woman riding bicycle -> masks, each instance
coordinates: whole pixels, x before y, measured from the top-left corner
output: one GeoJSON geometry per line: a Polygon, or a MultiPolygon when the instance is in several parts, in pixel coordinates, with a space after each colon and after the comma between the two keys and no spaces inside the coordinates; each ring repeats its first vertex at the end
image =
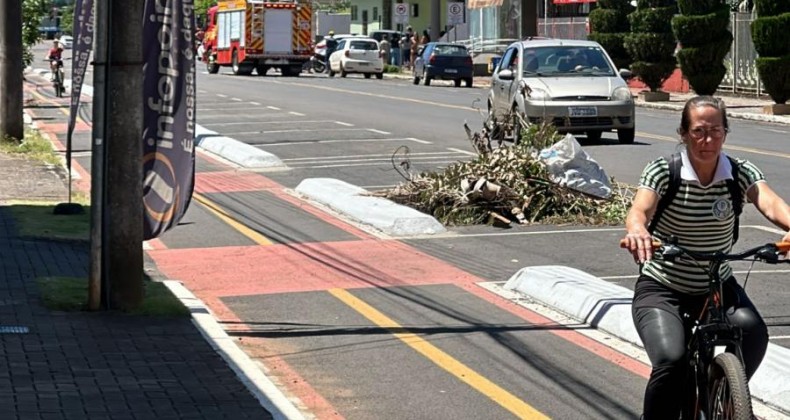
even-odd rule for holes
{"type": "Polygon", "coordinates": [[[51,81],[54,81],[57,73],[63,65],[62,56],[63,50],[60,46],[58,40],[53,41],[53,42],[53,47],[49,50],[48,57],[47,57],[50,63],[51,75],[51,81]]]}
{"type": "MultiPolygon", "coordinates": [[[[639,186],[626,220],[625,244],[641,267],[635,288],[632,313],[635,325],[653,367],[646,389],[643,410],[645,419],[678,419],[682,402],[677,390],[683,390],[687,366],[686,346],[690,324],[682,319],[684,314],[700,314],[703,309],[708,285],[708,276],[699,264],[679,259],[673,262],[653,259],[652,236],[647,227],[671,181],[669,160],[662,157],[648,164],[642,173],[639,186]]],[[[685,105],[678,130],[681,140],[679,189],[654,226],[656,234],[666,237],[672,236],[684,247],[698,252],[729,251],[733,243],[736,217],[728,185],[737,185],[741,192],[767,219],[785,231],[783,241],[790,241],[790,206],[769,187],[762,172],[749,161],[736,159],[738,170],[733,172],[732,161],[721,151],[729,130],[725,106],[721,100],[707,96],[699,96],[689,100],[685,105]],[[737,184],[728,182],[734,172],[738,174],[737,184]]],[[[726,279],[724,301],[728,308],[728,319],[743,330],[743,356],[747,378],[755,373],[766,351],[768,340],[767,327],[743,289],[734,279],[729,265],[725,264],[721,268],[722,278],[726,279]]]]}

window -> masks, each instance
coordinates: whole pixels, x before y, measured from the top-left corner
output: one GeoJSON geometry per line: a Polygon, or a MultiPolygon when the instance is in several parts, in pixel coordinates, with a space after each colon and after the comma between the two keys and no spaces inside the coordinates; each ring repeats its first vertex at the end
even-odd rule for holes
{"type": "Polygon", "coordinates": [[[415,3],[411,5],[412,7],[412,17],[419,17],[419,4],[415,3]]]}
{"type": "Polygon", "coordinates": [[[378,21],[379,19],[379,12],[378,7],[373,7],[372,17],[373,21],[378,21]]]}
{"type": "Polygon", "coordinates": [[[435,49],[434,54],[438,55],[447,56],[459,56],[464,57],[469,55],[466,47],[459,45],[438,45],[435,49]]]}
{"type": "Polygon", "coordinates": [[[362,13],[362,20],[363,24],[369,22],[369,17],[368,10],[363,10],[362,13]]]}
{"type": "Polygon", "coordinates": [[[358,6],[352,4],[350,13],[351,15],[351,20],[353,21],[357,21],[358,19],[358,6]]]}
{"type": "Polygon", "coordinates": [[[374,51],[378,51],[378,47],[376,43],[368,41],[360,40],[355,40],[350,42],[350,45],[349,49],[353,50],[374,51]]]}
{"type": "Polygon", "coordinates": [[[500,61],[498,70],[496,71],[498,72],[504,69],[512,69],[511,66],[514,63],[517,56],[516,48],[510,48],[505,53],[500,61]]]}

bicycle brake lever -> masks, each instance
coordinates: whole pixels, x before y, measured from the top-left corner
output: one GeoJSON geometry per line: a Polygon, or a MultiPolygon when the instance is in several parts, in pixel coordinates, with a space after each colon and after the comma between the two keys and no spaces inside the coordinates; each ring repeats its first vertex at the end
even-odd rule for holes
{"type": "Polygon", "coordinates": [[[755,256],[764,262],[771,264],[775,264],[779,262],[779,251],[777,247],[773,245],[767,245],[756,252],[755,256]]]}

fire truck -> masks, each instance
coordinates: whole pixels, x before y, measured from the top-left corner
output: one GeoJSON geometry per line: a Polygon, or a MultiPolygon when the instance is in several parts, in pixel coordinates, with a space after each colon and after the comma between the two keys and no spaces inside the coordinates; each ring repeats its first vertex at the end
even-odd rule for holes
{"type": "Polygon", "coordinates": [[[203,41],[203,60],[207,65],[207,71],[211,74],[218,73],[220,66],[230,66],[235,75],[249,75],[254,68],[259,75],[263,75],[271,68],[279,68],[283,76],[298,76],[303,66],[311,57],[312,25],[312,9],[310,3],[301,3],[297,1],[229,0],[220,0],[207,11],[207,25],[203,41]]]}

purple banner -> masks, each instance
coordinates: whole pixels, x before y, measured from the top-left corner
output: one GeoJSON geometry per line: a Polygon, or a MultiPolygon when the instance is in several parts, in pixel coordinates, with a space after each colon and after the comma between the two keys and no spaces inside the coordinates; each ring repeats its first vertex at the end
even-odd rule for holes
{"type": "Polygon", "coordinates": [[[195,85],[196,79],[194,44],[195,21],[193,0],[146,0],[143,27],[144,68],[143,194],[144,208],[144,240],[155,238],[177,224],[188,208],[193,190],[195,157],[194,150],[196,93],[195,85]]]}
{"type": "Polygon", "coordinates": [[[93,47],[94,16],[93,5],[93,0],[76,0],[74,6],[73,31],[73,52],[71,96],[70,110],[67,133],[66,156],[67,166],[70,173],[71,165],[72,135],[75,125],[80,103],[82,85],[93,47]]]}

